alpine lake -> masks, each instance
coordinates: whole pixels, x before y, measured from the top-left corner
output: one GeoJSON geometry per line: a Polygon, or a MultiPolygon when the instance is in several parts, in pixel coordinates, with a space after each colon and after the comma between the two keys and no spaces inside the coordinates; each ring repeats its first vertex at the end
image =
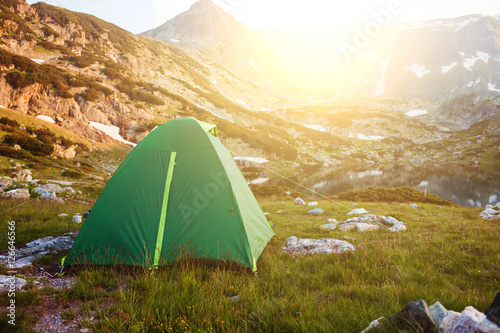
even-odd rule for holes
{"type": "Polygon", "coordinates": [[[294,183],[297,183],[324,195],[335,195],[353,189],[363,189],[369,187],[392,187],[409,186],[424,192],[435,194],[446,199],[450,199],[455,203],[463,206],[480,207],[500,201],[500,164],[475,166],[467,166],[456,164],[446,164],[448,165],[430,166],[397,165],[374,166],[367,168],[351,169],[347,170],[338,168],[322,169],[318,171],[300,171],[286,175],[289,180],[270,173],[265,173],[247,179],[252,184],[264,184],[285,186],[311,196],[315,196],[312,192],[294,183]]]}

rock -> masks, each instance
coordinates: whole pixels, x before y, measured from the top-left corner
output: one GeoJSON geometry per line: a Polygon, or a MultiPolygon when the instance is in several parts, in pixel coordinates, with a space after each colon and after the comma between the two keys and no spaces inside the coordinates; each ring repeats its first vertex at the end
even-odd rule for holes
{"type": "Polygon", "coordinates": [[[438,300],[437,302],[430,306],[429,310],[436,326],[438,329],[441,325],[441,323],[447,315],[448,311],[438,300]]]}
{"type": "Polygon", "coordinates": [[[16,144],[13,146],[14,151],[15,150],[21,150],[22,149],[20,145],[16,144]]]}
{"type": "Polygon", "coordinates": [[[284,210],[278,210],[280,211],[276,211],[275,214],[278,214],[284,212],[284,210]]]}
{"type": "Polygon", "coordinates": [[[4,292],[16,290],[21,290],[25,287],[27,282],[24,279],[13,276],[0,275],[0,292],[4,292]]]}
{"type": "Polygon", "coordinates": [[[26,199],[30,199],[30,194],[28,189],[14,189],[2,194],[2,197],[6,198],[17,199],[22,199],[22,200],[26,199]]]}
{"type": "Polygon", "coordinates": [[[61,198],[57,197],[52,199],[50,199],[60,204],[65,204],[65,201],[61,198]]]}
{"type": "Polygon", "coordinates": [[[66,217],[69,215],[65,213],[62,213],[57,216],[59,217],[66,217]]]}
{"type": "Polygon", "coordinates": [[[421,210],[423,209],[419,206],[415,204],[411,204],[410,207],[417,210],[421,210]]]}
{"type": "Polygon", "coordinates": [[[380,229],[380,226],[378,225],[363,223],[358,223],[357,226],[357,230],[360,232],[370,231],[374,231],[380,229]]]}
{"type": "Polygon", "coordinates": [[[460,314],[453,311],[448,311],[448,315],[444,319],[438,332],[447,333],[466,333],[470,332],[479,333],[500,333],[500,327],[491,321],[482,313],[478,311],[472,306],[469,306],[460,314]]]}
{"type": "Polygon", "coordinates": [[[367,214],[368,212],[363,208],[358,208],[353,210],[346,214],[349,215],[356,215],[367,214]]]}
{"type": "Polygon", "coordinates": [[[313,215],[317,216],[318,215],[323,214],[323,210],[319,208],[316,208],[308,212],[309,215],[313,215]]]}
{"type": "Polygon", "coordinates": [[[338,226],[339,230],[344,231],[358,230],[357,229],[357,223],[353,223],[349,222],[351,223],[344,223],[338,226]]]}
{"type": "Polygon", "coordinates": [[[318,206],[318,203],[316,202],[312,202],[307,205],[309,206],[318,206]]]}
{"type": "Polygon", "coordinates": [[[31,170],[27,169],[24,169],[13,173],[14,180],[20,182],[29,182],[33,179],[31,174],[31,170]]]}
{"type": "Polygon", "coordinates": [[[69,193],[74,194],[77,192],[71,187],[66,187],[62,189],[61,192],[62,193],[67,193],[65,192],[69,193]]]}
{"type": "Polygon", "coordinates": [[[41,188],[48,192],[52,192],[57,193],[61,192],[63,189],[60,185],[56,184],[48,184],[41,186],[41,188]]]}
{"type": "Polygon", "coordinates": [[[411,303],[407,305],[399,312],[393,315],[388,318],[388,322],[399,329],[404,330],[408,329],[412,331],[425,332],[435,332],[436,325],[432,318],[429,308],[425,300],[422,299],[411,303]]]}
{"type": "Polygon", "coordinates": [[[495,206],[491,205],[486,205],[486,209],[482,212],[479,214],[482,218],[487,219],[499,219],[500,217],[500,207],[498,207],[498,210],[496,209],[499,204],[498,202],[495,206]]]}
{"type": "Polygon", "coordinates": [[[331,223],[338,224],[338,223],[336,219],[328,219],[328,221],[326,222],[331,223]]]}
{"type": "Polygon", "coordinates": [[[235,303],[239,300],[240,296],[239,295],[235,295],[237,296],[230,297],[230,300],[235,303]]]}
{"type": "Polygon", "coordinates": [[[381,327],[386,321],[385,317],[381,317],[371,322],[369,326],[359,333],[367,333],[372,331],[377,332],[379,327],[381,327]]]}
{"type": "Polygon", "coordinates": [[[405,225],[403,224],[395,224],[395,225],[387,229],[387,231],[392,232],[397,232],[406,231],[407,229],[405,225]]]}
{"type": "Polygon", "coordinates": [[[332,230],[336,229],[337,225],[334,223],[327,223],[329,224],[325,224],[320,227],[323,229],[325,229],[329,231],[332,230]]]}
{"type": "Polygon", "coordinates": [[[382,223],[385,225],[390,227],[402,223],[393,217],[389,216],[383,216],[382,219],[382,223]]]}
{"type": "Polygon", "coordinates": [[[499,292],[490,306],[485,312],[486,317],[500,327],[500,292],[499,292]]]}
{"type": "Polygon", "coordinates": [[[305,207],[305,202],[299,197],[295,199],[295,203],[299,205],[304,205],[305,207]]]}
{"type": "MultiPolygon", "coordinates": [[[[12,267],[13,268],[19,268],[32,265],[32,262],[38,258],[53,251],[57,251],[69,249],[72,245],[76,236],[76,233],[70,235],[57,237],[49,236],[32,241],[28,243],[22,248],[16,250],[16,260],[12,267]]],[[[7,265],[8,257],[0,255],[0,264],[7,265]]]]}
{"type": "Polygon", "coordinates": [[[439,332],[442,333],[452,333],[455,326],[460,317],[460,313],[458,313],[454,311],[449,310],[447,313],[446,317],[443,319],[439,328],[439,332]]]}
{"type": "Polygon", "coordinates": [[[0,188],[6,188],[12,185],[13,181],[10,177],[0,177],[0,188]]]}
{"type": "Polygon", "coordinates": [[[294,236],[291,236],[285,240],[285,244],[283,248],[282,247],[282,252],[287,253],[299,255],[314,254],[324,253],[328,254],[341,253],[355,250],[354,246],[346,241],[339,240],[335,239],[328,239],[324,238],[320,239],[300,239],[294,236]]]}

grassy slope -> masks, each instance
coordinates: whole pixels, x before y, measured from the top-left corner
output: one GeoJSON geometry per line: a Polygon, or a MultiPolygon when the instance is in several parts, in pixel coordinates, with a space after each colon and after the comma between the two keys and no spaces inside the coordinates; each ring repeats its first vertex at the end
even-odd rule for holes
{"type": "MultiPolygon", "coordinates": [[[[461,311],[469,304],[484,312],[500,287],[500,270],[498,234],[500,227],[499,222],[482,220],[478,216],[479,210],[465,207],[421,204],[423,211],[413,210],[409,205],[364,203],[359,205],[374,214],[393,215],[407,223],[408,233],[394,234],[383,231],[368,233],[322,231],[319,226],[328,218],[345,219],[348,209],[328,202],[319,202],[326,214],[315,217],[307,215],[308,207],[294,205],[292,199],[259,199],[263,210],[271,212],[270,219],[277,237],[270,242],[258,262],[258,276],[220,266],[199,266],[185,262],[151,273],[147,268],[132,272],[115,267],[101,268],[89,267],[75,274],[78,280],[72,289],[65,291],[47,290],[35,291],[18,302],[18,313],[22,313],[25,327],[33,326],[40,314],[27,305],[44,306],[44,302],[52,300],[65,305],[57,311],[67,318],[84,318],[79,324],[105,332],[145,332],[149,331],[182,332],[233,332],[237,331],[320,332],[356,332],[366,327],[371,320],[397,312],[406,304],[417,299],[424,299],[430,304],[438,300],[449,309],[461,311]],[[355,253],[295,257],[281,253],[282,240],[292,235],[315,238],[331,237],[341,239],[347,234],[356,248],[355,253]],[[239,300],[235,303],[229,298],[239,294],[239,300]],[[284,213],[272,214],[284,208],[284,213]],[[91,322],[91,316],[100,320],[91,322]]],[[[41,204],[4,213],[1,222],[1,234],[5,234],[6,221],[16,220],[20,237],[36,226],[39,235],[53,230],[57,234],[74,229],[74,225],[55,217],[61,210],[84,209],[81,205],[68,203],[64,209],[41,204]]],[[[39,236],[31,233],[29,237],[22,238],[23,242],[39,236]]],[[[340,202],[351,208],[352,203],[340,202]]],[[[62,254],[52,260],[57,261],[62,254]]]]}

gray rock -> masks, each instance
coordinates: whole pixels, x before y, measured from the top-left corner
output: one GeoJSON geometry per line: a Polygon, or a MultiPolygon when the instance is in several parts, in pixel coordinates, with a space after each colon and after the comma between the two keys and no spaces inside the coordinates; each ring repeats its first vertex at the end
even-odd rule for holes
{"type": "Polygon", "coordinates": [[[442,322],[446,316],[448,312],[448,311],[438,300],[437,302],[430,306],[429,309],[430,312],[435,324],[438,330],[442,322]]]}
{"type": "Polygon", "coordinates": [[[388,322],[399,329],[404,330],[408,329],[413,331],[424,332],[430,332],[435,333],[436,325],[432,318],[429,308],[425,300],[422,299],[411,303],[407,305],[399,312],[393,315],[388,318],[388,322]]]}
{"type": "Polygon", "coordinates": [[[358,208],[353,210],[346,214],[349,215],[356,215],[367,214],[368,212],[363,208],[358,208]]]}
{"type": "Polygon", "coordinates": [[[307,205],[310,206],[318,206],[318,203],[316,202],[311,202],[307,205]]]}
{"type": "Polygon", "coordinates": [[[0,275],[0,290],[1,292],[5,292],[11,290],[22,290],[26,285],[26,280],[14,276],[0,275]]]}
{"type": "Polygon", "coordinates": [[[345,231],[357,230],[357,223],[351,222],[347,222],[349,223],[345,223],[341,224],[337,227],[340,229],[338,230],[345,231]]]}
{"type": "Polygon", "coordinates": [[[32,181],[32,179],[31,170],[27,169],[24,169],[13,173],[14,180],[20,182],[27,182],[32,181]]]}
{"type": "Polygon", "coordinates": [[[494,206],[490,205],[487,205],[485,210],[479,214],[482,218],[487,219],[499,219],[500,217],[500,209],[498,210],[495,209],[498,204],[494,206]]]}
{"type": "Polygon", "coordinates": [[[320,239],[300,239],[294,236],[291,236],[285,240],[285,244],[283,248],[282,247],[282,252],[287,253],[299,255],[314,254],[318,254],[322,253],[327,254],[341,253],[349,251],[354,251],[355,249],[353,245],[345,241],[334,239],[328,239],[324,238],[320,239]]]}
{"type": "Polygon", "coordinates": [[[28,189],[13,189],[15,190],[11,190],[2,194],[2,197],[6,198],[17,199],[30,199],[30,194],[28,189]]]}
{"type": "Polygon", "coordinates": [[[419,206],[415,204],[411,204],[410,207],[417,210],[421,210],[423,209],[419,206]]]}
{"type": "Polygon", "coordinates": [[[327,223],[329,224],[325,224],[320,227],[323,229],[325,229],[329,231],[329,230],[333,230],[336,229],[337,225],[334,223],[327,223]]]}
{"type": "Polygon", "coordinates": [[[448,315],[444,319],[438,332],[447,333],[466,333],[470,332],[479,333],[500,333],[500,327],[488,319],[485,314],[478,311],[473,306],[469,306],[460,314],[453,311],[448,311],[448,315]]]}
{"type": "Polygon", "coordinates": [[[56,184],[45,184],[47,185],[43,185],[42,187],[45,191],[50,192],[58,193],[62,191],[63,189],[60,185],[56,184]]]}
{"type": "MultiPolygon", "coordinates": [[[[74,236],[61,236],[59,237],[50,236],[42,238],[29,242],[24,247],[16,250],[16,260],[12,267],[15,268],[19,268],[32,265],[32,262],[38,258],[53,251],[58,251],[67,249],[71,248],[74,241],[74,236]]],[[[7,265],[8,257],[0,255],[0,264],[7,265]]]]}
{"type": "Polygon", "coordinates": [[[304,200],[299,197],[295,199],[295,203],[299,205],[304,205],[305,207],[305,203],[304,200]]]}
{"type": "Polygon", "coordinates": [[[499,292],[490,306],[485,312],[485,314],[489,320],[495,323],[500,327],[500,292],[499,292]]]}
{"type": "Polygon", "coordinates": [[[408,230],[404,224],[397,224],[387,229],[387,231],[392,232],[400,232],[408,230]]]}
{"type": "Polygon", "coordinates": [[[316,208],[308,212],[309,215],[313,215],[317,216],[318,215],[323,214],[323,210],[319,208],[316,208]]]}
{"type": "Polygon", "coordinates": [[[390,227],[397,224],[398,224],[402,223],[393,217],[391,216],[383,216],[382,219],[382,223],[385,225],[390,227]]]}
{"type": "Polygon", "coordinates": [[[359,223],[357,225],[357,230],[360,232],[375,231],[381,228],[380,227],[380,226],[375,224],[359,223]]]}
{"type": "Polygon", "coordinates": [[[0,188],[6,188],[12,185],[13,181],[10,177],[0,177],[0,188]]]}
{"type": "Polygon", "coordinates": [[[328,219],[328,221],[326,222],[331,223],[338,224],[338,223],[336,219],[328,219]]]}

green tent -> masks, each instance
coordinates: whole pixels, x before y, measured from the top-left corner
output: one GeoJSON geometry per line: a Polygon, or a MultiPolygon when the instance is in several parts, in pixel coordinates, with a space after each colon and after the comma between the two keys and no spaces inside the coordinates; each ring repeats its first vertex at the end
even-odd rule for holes
{"type": "Polygon", "coordinates": [[[133,149],[111,178],[89,214],[65,260],[64,265],[87,263],[100,265],[119,264],[153,267],[169,264],[185,258],[202,258],[230,260],[255,270],[257,260],[270,239],[274,234],[261,209],[229,152],[218,139],[216,126],[190,118],[183,118],[170,121],[156,128],[133,149]]]}

